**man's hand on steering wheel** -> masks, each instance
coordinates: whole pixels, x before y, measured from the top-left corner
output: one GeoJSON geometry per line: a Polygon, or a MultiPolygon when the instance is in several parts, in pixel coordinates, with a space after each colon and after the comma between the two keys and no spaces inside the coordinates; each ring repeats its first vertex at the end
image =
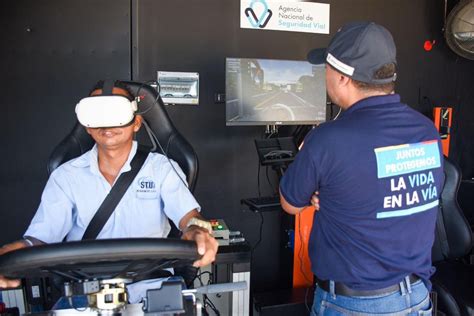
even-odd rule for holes
{"type": "MultiPolygon", "coordinates": [[[[28,245],[24,241],[20,240],[9,244],[7,244],[0,248],[0,255],[2,255],[5,253],[15,250],[27,247],[28,245]]],[[[8,279],[0,275],[0,289],[13,288],[20,286],[21,282],[20,280],[16,279],[8,279]]]]}
{"type": "Polygon", "coordinates": [[[195,225],[191,225],[183,231],[182,239],[187,240],[191,240],[196,242],[199,255],[202,255],[201,259],[195,261],[193,264],[194,267],[202,267],[212,263],[215,259],[218,248],[218,243],[215,239],[209,232],[206,228],[203,228],[195,225]]]}
{"type": "Polygon", "coordinates": [[[218,243],[212,235],[212,227],[210,223],[204,220],[196,209],[193,209],[186,214],[179,222],[179,227],[183,233],[181,239],[195,241],[197,246],[198,252],[202,257],[193,263],[193,267],[203,267],[213,262],[216,256],[218,247],[218,243]]]}

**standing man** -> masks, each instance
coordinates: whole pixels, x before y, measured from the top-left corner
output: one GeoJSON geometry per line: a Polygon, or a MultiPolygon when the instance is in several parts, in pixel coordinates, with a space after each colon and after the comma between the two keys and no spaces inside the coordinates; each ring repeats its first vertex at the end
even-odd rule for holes
{"type": "MultiPolygon", "coordinates": [[[[119,176],[131,169],[130,164],[137,151],[137,144],[134,140],[134,134],[141,128],[142,118],[137,113],[135,99],[124,84],[118,80],[106,88],[101,80],[93,89],[89,97],[81,101],[76,109],[79,121],[95,141],[94,147],[83,155],[59,166],[51,175],[43,192],[40,205],[22,240],[3,246],[0,250],[0,254],[28,246],[60,242],[65,238],[69,241],[80,240],[94,215],[119,176]],[[119,111],[122,115],[121,119],[128,117],[128,121],[113,121],[119,111]],[[88,108],[81,114],[81,104],[88,108]],[[100,107],[99,111],[94,111],[94,106],[100,107]],[[103,91],[111,90],[108,94],[103,91]]],[[[197,267],[205,266],[215,260],[218,244],[211,234],[213,229],[210,223],[203,220],[199,212],[200,207],[184,182],[185,175],[175,162],[171,163],[164,155],[150,152],[142,167],[99,234],[97,239],[115,238],[167,237],[170,231],[169,218],[183,231],[182,239],[195,241],[201,258],[193,264],[197,267]],[[139,182],[145,179],[150,185],[148,190],[142,190],[139,182]]],[[[19,280],[8,280],[0,276],[0,288],[19,286],[19,280]]]]}
{"type": "Polygon", "coordinates": [[[442,167],[443,161],[439,136],[432,122],[421,114],[400,102],[400,96],[394,93],[396,74],[396,48],[392,37],[387,29],[374,23],[361,22],[344,25],[336,34],[325,51],[314,50],[307,56],[312,63],[326,63],[326,83],[328,95],[344,111],[338,120],[329,122],[311,131],[307,136],[303,147],[283,177],[280,185],[281,205],[289,214],[297,214],[313,202],[319,210],[315,214],[309,245],[309,253],[318,286],[315,294],[312,315],[360,315],[386,313],[401,315],[431,315],[431,305],[429,299],[430,277],[434,271],[431,262],[431,255],[438,204],[444,178],[442,167]]]}

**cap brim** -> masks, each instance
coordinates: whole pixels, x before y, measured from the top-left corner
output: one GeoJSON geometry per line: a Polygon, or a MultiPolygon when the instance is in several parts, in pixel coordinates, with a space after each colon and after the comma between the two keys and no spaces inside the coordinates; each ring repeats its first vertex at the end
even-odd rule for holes
{"type": "Polygon", "coordinates": [[[313,64],[325,64],[326,62],[326,53],[327,49],[325,48],[317,48],[312,50],[308,53],[307,58],[308,61],[313,64]]]}

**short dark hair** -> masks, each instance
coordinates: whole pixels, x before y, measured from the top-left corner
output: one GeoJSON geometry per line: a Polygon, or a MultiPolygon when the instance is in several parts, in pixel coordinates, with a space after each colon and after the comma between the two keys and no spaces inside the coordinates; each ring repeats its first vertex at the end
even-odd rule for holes
{"type": "MultiPolygon", "coordinates": [[[[368,91],[380,91],[388,94],[395,90],[395,82],[393,81],[388,83],[382,84],[377,84],[367,83],[359,81],[352,79],[355,85],[359,90],[368,91]]],[[[385,79],[393,77],[396,73],[396,64],[392,63],[388,63],[377,69],[374,75],[374,79],[385,79]]]]}
{"type": "MultiPolygon", "coordinates": [[[[131,101],[133,101],[134,98],[132,93],[127,85],[123,82],[119,80],[115,80],[117,81],[114,81],[114,87],[116,87],[125,90],[128,95],[129,96],[125,96],[131,101]]],[[[99,80],[93,87],[90,91],[89,94],[90,96],[95,90],[102,89],[103,89],[104,83],[106,81],[102,80],[99,80]]]]}

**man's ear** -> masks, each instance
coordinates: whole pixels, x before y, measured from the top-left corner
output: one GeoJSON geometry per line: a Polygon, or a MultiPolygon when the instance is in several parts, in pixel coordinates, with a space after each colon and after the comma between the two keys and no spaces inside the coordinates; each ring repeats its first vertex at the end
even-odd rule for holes
{"type": "Polygon", "coordinates": [[[133,129],[135,133],[138,132],[141,127],[142,121],[142,116],[140,115],[136,115],[134,124],[134,128],[133,129]]]}
{"type": "Polygon", "coordinates": [[[348,77],[341,74],[339,76],[339,84],[342,86],[347,86],[351,80],[352,79],[348,77]]]}
{"type": "Polygon", "coordinates": [[[89,127],[85,127],[86,132],[90,135],[91,135],[91,129],[89,127]]]}

